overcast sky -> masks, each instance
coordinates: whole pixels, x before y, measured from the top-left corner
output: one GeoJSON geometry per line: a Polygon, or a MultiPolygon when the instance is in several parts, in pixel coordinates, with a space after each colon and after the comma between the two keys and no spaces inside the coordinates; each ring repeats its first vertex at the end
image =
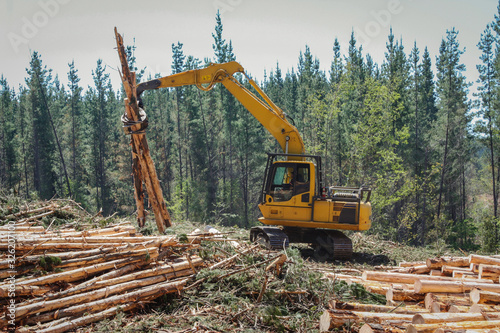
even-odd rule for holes
{"type": "Polygon", "coordinates": [[[126,45],[131,45],[135,37],[137,67],[147,67],[147,72],[168,75],[171,71],[171,45],[179,41],[184,44],[184,53],[202,59],[213,56],[212,45],[216,10],[221,11],[224,29],[224,39],[232,41],[236,58],[251,75],[262,81],[265,69],[269,72],[279,63],[284,73],[297,65],[299,53],[309,44],[312,54],[318,58],[322,69],[328,70],[332,59],[332,45],[337,36],[345,55],[352,30],[363,47],[364,54],[369,53],[379,65],[383,62],[390,26],[397,39],[401,38],[408,55],[415,41],[421,50],[428,46],[434,63],[442,39],[446,34],[446,30],[455,27],[459,32],[459,43],[467,49],[461,60],[467,67],[467,79],[472,82],[476,80],[480,53],[476,47],[481,34],[497,12],[498,0],[239,0],[145,0],[141,1],[53,0],[0,0],[0,73],[5,76],[11,88],[23,84],[30,57],[30,50],[39,52],[45,65],[53,70],[63,84],[67,83],[68,63],[74,60],[84,88],[92,84],[91,73],[100,57],[103,61],[112,79],[115,90],[120,86],[116,68],[119,64],[113,30],[115,25],[124,36],[126,45]]]}

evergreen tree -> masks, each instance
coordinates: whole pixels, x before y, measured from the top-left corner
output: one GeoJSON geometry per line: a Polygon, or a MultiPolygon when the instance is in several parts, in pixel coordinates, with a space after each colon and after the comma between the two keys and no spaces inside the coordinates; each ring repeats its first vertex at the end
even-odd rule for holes
{"type": "Polygon", "coordinates": [[[14,91],[9,86],[6,79],[2,75],[0,79],[0,125],[1,123],[0,132],[0,186],[9,189],[13,189],[17,182],[18,171],[17,166],[16,145],[18,144],[16,138],[17,133],[15,121],[15,113],[18,105],[16,99],[14,91]]]}
{"type": "Polygon", "coordinates": [[[496,94],[498,87],[498,76],[495,69],[495,54],[494,50],[495,44],[495,39],[489,25],[488,25],[481,37],[478,47],[482,53],[480,59],[482,64],[477,65],[479,76],[478,82],[480,85],[478,88],[479,108],[478,116],[482,118],[484,122],[477,122],[476,131],[485,136],[487,142],[486,145],[489,151],[491,174],[491,182],[493,198],[493,215],[496,219],[498,215],[498,187],[497,183],[498,167],[496,163],[496,156],[495,152],[498,148],[497,138],[498,128],[497,126],[500,122],[498,110],[495,108],[494,101],[499,98],[496,94]]]}
{"type": "MultiPolygon", "coordinates": [[[[233,138],[234,136],[234,123],[237,119],[237,112],[236,101],[233,95],[222,86],[220,85],[214,89],[219,92],[221,114],[224,121],[224,134],[220,148],[222,158],[220,163],[222,167],[222,198],[221,203],[228,205],[223,209],[226,216],[234,216],[236,207],[235,198],[235,186],[238,186],[233,164],[235,154],[233,138]]],[[[235,60],[235,56],[233,51],[232,42],[227,43],[223,36],[223,26],[219,10],[216,15],[216,22],[215,31],[212,35],[214,42],[212,46],[216,62],[221,63],[227,62],[235,60]]]]}
{"type": "Polygon", "coordinates": [[[102,209],[104,214],[108,215],[111,211],[113,200],[111,193],[110,179],[107,178],[110,171],[107,167],[109,162],[109,152],[108,147],[110,142],[111,130],[110,125],[111,121],[112,107],[110,98],[113,93],[110,84],[109,74],[105,72],[107,67],[102,65],[102,60],[98,59],[96,67],[92,72],[94,83],[94,88],[89,88],[87,109],[89,109],[90,121],[90,129],[92,144],[91,148],[92,154],[93,181],[95,189],[94,199],[97,210],[102,209]]]}
{"type": "Polygon", "coordinates": [[[54,167],[55,154],[56,150],[55,145],[55,141],[50,122],[49,111],[47,107],[47,103],[44,103],[44,99],[47,94],[48,86],[51,80],[51,75],[49,70],[43,65],[40,57],[37,52],[33,52],[30,63],[30,68],[27,70],[29,77],[25,80],[29,90],[29,96],[32,122],[31,127],[32,135],[30,145],[30,151],[34,154],[30,157],[33,167],[33,182],[34,188],[42,198],[46,199],[51,198],[56,194],[55,190],[55,186],[57,179],[54,167]]]}
{"type": "Polygon", "coordinates": [[[69,113],[71,126],[70,141],[69,139],[71,150],[71,173],[73,193],[75,194],[75,199],[79,202],[84,202],[83,191],[83,183],[84,165],[82,164],[82,160],[84,152],[84,147],[82,137],[85,129],[83,125],[82,104],[82,89],[79,85],[80,78],[78,76],[78,71],[75,67],[74,60],[68,64],[69,68],[68,76],[69,100],[69,113]]]}
{"type": "Polygon", "coordinates": [[[436,64],[437,70],[437,90],[439,99],[438,122],[437,135],[443,149],[441,153],[442,165],[439,187],[438,203],[436,215],[438,223],[443,223],[444,219],[449,219],[455,224],[466,219],[466,206],[465,169],[469,156],[468,134],[467,129],[469,124],[467,94],[468,85],[463,74],[466,66],[460,62],[460,57],[465,51],[460,49],[457,37],[459,33],[454,29],[447,31],[447,37],[442,42],[436,64]],[[442,216],[444,208],[446,214],[442,216]]]}
{"type": "MultiPolygon", "coordinates": [[[[184,139],[185,132],[183,129],[184,123],[182,113],[183,113],[182,109],[184,106],[184,101],[185,87],[175,87],[175,105],[176,109],[177,145],[179,181],[178,184],[180,192],[180,200],[186,202],[186,207],[185,212],[187,217],[189,217],[189,208],[188,210],[189,201],[185,201],[185,192],[184,186],[185,180],[185,175],[183,171],[186,166],[183,163],[183,159],[185,147],[184,143],[185,137],[184,139]]],[[[185,70],[185,56],[182,49],[183,44],[178,41],[177,45],[172,44],[173,61],[171,66],[173,74],[179,73],[185,70]]]]}
{"type": "Polygon", "coordinates": [[[342,61],[340,50],[340,44],[337,38],[335,38],[333,49],[334,56],[331,64],[330,75],[330,83],[333,84],[337,84],[339,83],[344,70],[343,62],[342,61]]]}

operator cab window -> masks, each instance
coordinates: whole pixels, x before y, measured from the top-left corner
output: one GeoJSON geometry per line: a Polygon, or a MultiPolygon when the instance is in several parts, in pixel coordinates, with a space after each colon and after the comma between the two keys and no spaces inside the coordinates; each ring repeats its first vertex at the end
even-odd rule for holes
{"type": "Polygon", "coordinates": [[[293,195],[293,187],[292,182],[294,171],[294,166],[276,166],[274,169],[274,175],[273,175],[269,193],[272,197],[274,202],[280,202],[287,201],[291,199],[293,195]]]}
{"type": "Polygon", "coordinates": [[[304,193],[309,192],[310,186],[310,171],[308,165],[293,165],[288,164],[284,165],[275,165],[268,193],[272,197],[274,202],[280,202],[289,201],[293,196],[304,193]]]}

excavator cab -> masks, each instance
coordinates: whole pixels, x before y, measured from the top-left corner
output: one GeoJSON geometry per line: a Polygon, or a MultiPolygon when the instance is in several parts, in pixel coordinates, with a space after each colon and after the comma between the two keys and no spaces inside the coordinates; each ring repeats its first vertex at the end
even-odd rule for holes
{"type": "Polygon", "coordinates": [[[268,184],[266,186],[266,193],[270,193],[266,198],[266,202],[284,203],[289,201],[296,196],[301,196],[295,200],[304,203],[309,203],[311,198],[310,191],[311,188],[310,183],[310,172],[311,168],[310,163],[296,162],[275,162],[270,172],[268,184]]]}

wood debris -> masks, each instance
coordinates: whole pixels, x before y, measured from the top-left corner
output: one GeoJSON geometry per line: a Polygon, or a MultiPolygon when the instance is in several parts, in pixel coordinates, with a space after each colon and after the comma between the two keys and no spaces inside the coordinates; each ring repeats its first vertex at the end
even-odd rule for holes
{"type": "Polygon", "coordinates": [[[333,302],[320,318],[320,332],[331,331],[346,326],[358,325],[360,332],[459,332],[473,330],[484,332],[500,332],[500,286],[499,282],[500,260],[492,256],[471,255],[467,257],[449,257],[431,258],[426,261],[425,268],[423,262],[401,263],[400,267],[385,271],[364,271],[361,277],[327,272],[325,276],[350,283],[362,284],[369,291],[386,296],[387,306],[367,306],[366,304],[333,302]]]}

